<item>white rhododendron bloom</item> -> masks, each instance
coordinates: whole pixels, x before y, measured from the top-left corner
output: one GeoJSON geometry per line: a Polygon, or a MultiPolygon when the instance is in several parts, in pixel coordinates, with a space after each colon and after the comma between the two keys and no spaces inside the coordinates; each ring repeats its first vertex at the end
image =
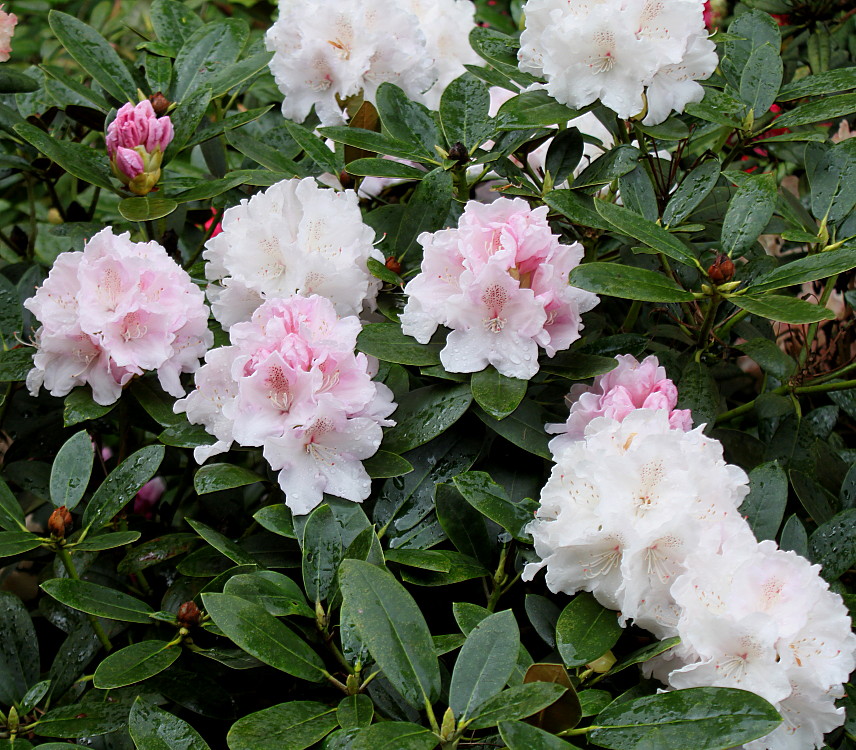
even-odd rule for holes
{"type": "Polygon", "coordinates": [[[280,3],[280,18],[268,31],[265,38],[267,49],[274,53],[269,66],[284,97],[283,116],[300,122],[305,119],[313,106],[323,125],[339,124],[345,120],[343,104],[347,99],[361,94],[365,100],[374,102],[378,86],[385,81],[398,85],[414,100],[436,107],[443,89],[451,80],[465,72],[463,64],[479,62],[468,41],[468,35],[474,24],[474,6],[467,0],[342,0],[332,5],[323,0],[287,1],[280,3]]]}
{"type": "Polygon", "coordinates": [[[109,226],[87,241],[82,252],[65,252],[58,256],[45,283],[23,304],[41,323],[35,339],[37,350],[26,384],[34,396],[43,385],[54,396],[66,396],[76,385],[90,385],[94,401],[107,406],[118,400],[125,385],[146,371],[156,371],[163,390],[177,398],[184,395],[180,374],[197,371],[200,359],[213,342],[204,295],[185,272],[157,242],[133,243],[128,232],[115,236],[109,226]]]}
{"type": "Polygon", "coordinates": [[[419,235],[418,240],[425,250],[420,273],[406,285],[407,304],[401,318],[403,332],[426,344],[440,324],[452,329],[440,356],[444,367],[451,372],[477,372],[490,365],[508,377],[527,379],[537,374],[539,346],[552,356],[580,338],[581,314],[593,308],[599,301],[595,295],[568,285],[569,272],[582,260],[582,245],[562,245],[547,223],[547,206],[531,209],[525,200],[501,198],[487,205],[469,201],[457,228],[419,235]]]}
{"type": "Polygon", "coordinates": [[[681,112],[687,103],[701,100],[704,91],[696,81],[710,76],[718,63],[714,42],[709,41],[703,19],[703,3],[698,0],[605,0],[601,2],[586,0],[529,0],[525,7],[526,27],[521,35],[520,66],[522,70],[545,77],[547,90],[556,100],[575,108],[582,108],[598,99],[624,119],[640,114],[647,108],[645,124],[661,123],[673,109],[681,112]]]}
{"type": "Polygon", "coordinates": [[[367,267],[368,257],[383,262],[383,256],[373,245],[374,231],[363,222],[356,194],[350,190],[339,192],[319,187],[313,178],[283,180],[224,212],[222,232],[208,241],[203,256],[207,261],[206,276],[212,283],[207,291],[214,315],[226,330],[237,322],[246,321],[264,300],[299,295],[317,294],[330,299],[339,315],[359,315],[364,307],[373,308],[381,282],[370,274],[367,267]]]}
{"type": "Polygon", "coordinates": [[[175,404],[176,413],[185,412],[190,423],[201,424],[218,440],[212,445],[196,447],[193,454],[199,463],[230,448],[233,442],[243,446],[262,447],[264,457],[274,470],[280,470],[279,482],[286,496],[286,504],[297,514],[307,513],[321,502],[324,492],[359,503],[369,495],[371,481],[361,462],[375,453],[382,439],[382,427],[394,424],[388,417],[396,408],[390,389],[372,381],[367,356],[353,352],[361,325],[356,316],[339,317],[328,299],[315,295],[267,301],[253,313],[252,321],[234,324],[230,331],[232,345],[210,351],[196,377],[196,390],[175,404]]]}
{"type": "Polygon", "coordinates": [[[690,431],[689,413],[674,409],[677,392],[654,356],[640,362],[624,354],[617,369],[570,393],[571,413],[566,424],[547,426],[562,434],[550,443],[556,465],[542,492],[536,518],[528,527],[541,562],[527,564],[522,577],[527,580],[544,568],[549,589],[570,594],[588,590],[602,604],[662,639],[678,635],[681,643],[645,664],[644,671],[675,689],[710,686],[750,690],[773,704],[783,717],[782,725],[765,737],[746,744],[747,750],[801,750],[823,746],[823,735],[844,723],[844,709],[834,706],[856,664],[856,640],[844,602],[820,575],[820,567],[768,540],[758,543],[738,509],[749,488],[746,473],[723,460],[721,443],[705,436],[701,427],[690,431]]]}

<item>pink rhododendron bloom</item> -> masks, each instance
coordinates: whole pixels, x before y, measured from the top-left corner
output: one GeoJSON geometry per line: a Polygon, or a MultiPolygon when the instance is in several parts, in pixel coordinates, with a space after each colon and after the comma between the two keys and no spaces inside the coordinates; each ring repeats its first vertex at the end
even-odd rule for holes
{"type": "Polygon", "coordinates": [[[5,62],[10,58],[11,52],[11,39],[14,34],[14,30],[18,20],[15,14],[3,11],[4,4],[0,4],[0,62],[5,62]]]}
{"type": "Polygon", "coordinates": [[[149,519],[153,516],[153,510],[162,496],[166,489],[166,481],[161,477],[157,476],[146,482],[136,495],[133,502],[133,512],[146,518],[149,519]]]}
{"type": "Polygon", "coordinates": [[[151,102],[147,99],[135,105],[126,102],[118,111],[116,117],[107,127],[106,143],[113,173],[135,194],[144,195],[150,192],[160,178],[160,168],[164,152],[174,136],[174,130],[169,116],[157,117],[151,102]]]}
{"type": "Polygon", "coordinates": [[[74,386],[90,384],[95,402],[106,406],[118,400],[122,389],[134,376],[155,369],[164,390],[177,398],[185,394],[178,377],[184,372],[195,372],[201,357],[214,341],[207,326],[208,312],[202,292],[157,242],[133,243],[127,233],[117,236],[107,227],[87,242],[82,252],[65,252],[58,257],[46,281],[24,304],[42,324],[36,333],[37,353],[26,383],[34,396],[43,384],[54,396],[65,396],[74,386]]]}
{"type": "Polygon", "coordinates": [[[356,316],[339,317],[332,303],[324,297],[313,295],[269,300],[256,309],[251,320],[234,324],[230,330],[231,345],[213,350],[206,355],[206,363],[196,375],[196,390],[175,404],[175,412],[185,412],[192,423],[202,424],[217,440],[213,445],[196,447],[194,454],[198,463],[229,449],[232,443],[263,448],[264,457],[278,474],[287,504],[297,514],[307,513],[320,503],[325,492],[359,503],[370,493],[370,479],[361,462],[375,453],[382,439],[382,427],[394,424],[388,417],[396,407],[389,387],[371,380],[370,363],[366,355],[353,352],[361,325],[356,316]]]}
{"type": "Polygon", "coordinates": [[[469,201],[457,228],[422,234],[418,239],[424,250],[421,272],[404,287],[409,299],[401,318],[403,332],[426,344],[439,324],[453,329],[440,356],[444,367],[451,372],[475,372],[492,365],[505,376],[529,379],[539,370],[537,357],[540,346],[551,357],[579,338],[582,327],[581,314],[593,308],[599,301],[595,295],[570,286],[567,277],[584,255],[581,244],[561,245],[546,221],[547,206],[531,209],[525,200],[501,198],[488,205],[469,201]]]}
{"type": "Polygon", "coordinates": [[[546,425],[547,432],[560,435],[549,442],[551,451],[556,455],[570,443],[583,437],[587,424],[597,417],[605,416],[621,421],[635,409],[666,409],[669,413],[669,422],[673,429],[687,431],[692,429],[692,419],[690,410],[677,410],[678,391],[655,356],[649,355],[641,363],[631,355],[616,355],[618,366],[608,373],[596,377],[592,386],[575,384],[566,398],[571,409],[566,423],[554,423],[546,425]]]}

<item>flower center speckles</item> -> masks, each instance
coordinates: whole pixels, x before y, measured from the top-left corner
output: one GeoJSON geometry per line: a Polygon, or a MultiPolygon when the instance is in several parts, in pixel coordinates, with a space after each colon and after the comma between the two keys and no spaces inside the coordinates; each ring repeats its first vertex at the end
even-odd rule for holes
{"type": "Polygon", "coordinates": [[[483,320],[484,329],[493,333],[498,333],[503,330],[507,322],[506,318],[501,317],[502,310],[508,300],[508,293],[504,288],[497,284],[492,284],[483,293],[481,299],[487,310],[487,315],[483,320]]]}
{"type": "Polygon", "coordinates": [[[588,64],[595,74],[605,73],[611,71],[614,66],[616,61],[614,56],[615,40],[614,35],[608,31],[599,31],[594,36],[594,40],[599,49],[598,53],[589,58],[588,64]]]}
{"type": "Polygon", "coordinates": [[[126,342],[138,339],[144,336],[147,332],[147,327],[143,325],[135,313],[132,313],[124,317],[122,331],[122,339],[126,342]]]}
{"type": "Polygon", "coordinates": [[[270,368],[267,378],[267,383],[270,389],[269,396],[271,402],[278,408],[284,412],[289,410],[293,400],[289,382],[281,367],[275,366],[270,368]]]}

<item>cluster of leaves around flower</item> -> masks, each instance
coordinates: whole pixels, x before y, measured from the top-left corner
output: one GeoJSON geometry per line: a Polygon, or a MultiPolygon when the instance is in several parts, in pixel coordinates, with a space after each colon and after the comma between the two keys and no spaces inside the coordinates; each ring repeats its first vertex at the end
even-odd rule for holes
{"type": "MultiPolygon", "coordinates": [[[[272,9],[262,2],[234,4],[232,18],[199,18],[186,3],[154,0],[150,18],[133,2],[119,18],[98,4],[88,24],[58,10],[27,18],[39,66],[0,73],[0,198],[3,208],[0,297],[3,465],[0,489],[0,704],[0,748],[65,747],[68,739],[99,748],[228,747],[235,749],[499,747],[538,750],[586,744],[612,748],[725,748],[765,735],[780,721],[769,705],[749,692],[708,687],[656,695],[657,685],[640,679],[636,665],[674,646],[619,624],[588,595],[552,595],[538,582],[522,585],[518,573],[533,554],[526,527],[549,469],[544,422],[565,420],[563,397],[572,384],[611,369],[615,353],[655,351],[679,385],[682,403],[725,444],[728,459],[750,471],[751,492],[742,508],[756,534],[823,564],[823,574],[850,604],[850,569],[856,559],[856,393],[852,373],[856,141],[830,142],[839,120],[856,111],[853,19],[776,1],[769,11],[794,14],[793,25],[780,26],[764,11],[744,8],[717,39],[722,63],[699,104],[655,127],[619,122],[604,108],[592,108],[618,144],[579,170],[586,136],[565,124],[578,114],[537,91],[518,93],[490,118],[488,84],[516,91],[534,81],[515,67],[520,3],[477,3],[483,22],[470,39],[485,62],[450,84],[436,113],[424,109],[388,83],[343,126],[314,130],[281,119],[261,40],[272,9]],[[108,223],[160,241],[199,279],[198,255],[224,209],[259,186],[326,172],[352,184],[369,175],[402,180],[363,204],[391,263],[371,268],[386,284],[377,302],[388,322],[365,326],[358,347],[382,362],[377,377],[392,388],[400,405],[377,456],[366,462],[376,490],[363,506],[330,498],[308,516],[292,518],[257,451],[232,451],[222,463],[195,468],[189,450],[211,438],[184,420],[150,377],[137,379],[114,407],[100,407],[80,388],[63,400],[28,396],[21,382],[30,366],[32,320],[19,304],[43,278],[52,258],[108,223]],[[573,272],[572,283],[602,296],[577,346],[548,360],[529,383],[504,377],[489,368],[470,377],[446,373],[439,362],[440,343],[418,344],[400,332],[401,282],[419,268],[417,235],[454,224],[465,200],[488,179],[502,192],[549,205],[556,231],[586,246],[586,262],[573,272]],[[130,198],[110,175],[101,133],[120,104],[138,99],[138,92],[167,95],[175,128],[159,192],[130,198]],[[154,507],[133,503],[140,487],[159,474],[168,488],[154,507]],[[544,175],[526,166],[526,154],[553,135],[544,175]],[[788,252],[777,258],[758,244],[760,234],[777,234],[788,252]],[[835,287],[843,294],[844,317],[837,321],[826,306],[835,287]],[[755,375],[736,363],[745,354],[758,366],[755,375]],[[819,305],[801,298],[812,283],[819,305]],[[790,350],[776,346],[787,331],[790,350]]],[[[851,720],[829,742],[844,748],[856,732],[851,720]]]]}

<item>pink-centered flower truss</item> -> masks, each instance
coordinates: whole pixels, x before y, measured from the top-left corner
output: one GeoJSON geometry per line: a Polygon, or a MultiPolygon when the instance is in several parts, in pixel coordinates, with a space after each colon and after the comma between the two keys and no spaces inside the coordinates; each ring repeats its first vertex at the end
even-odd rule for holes
{"type": "Polygon", "coordinates": [[[550,449],[555,455],[571,443],[584,437],[586,426],[595,418],[605,416],[621,421],[635,409],[666,409],[669,413],[669,422],[672,428],[687,431],[692,429],[691,410],[677,410],[678,391],[655,356],[651,355],[640,362],[630,354],[616,356],[618,366],[610,372],[596,377],[592,386],[580,384],[573,385],[566,399],[571,411],[566,422],[546,425],[546,432],[559,435],[550,441],[550,449]]]}
{"type": "Polygon", "coordinates": [[[453,329],[440,356],[444,367],[451,372],[476,372],[492,364],[504,376],[527,379],[537,374],[539,346],[551,357],[580,337],[582,313],[592,309],[600,300],[594,295],[569,285],[569,273],[582,259],[582,245],[561,245],[547,223],[547,206],[531,209],[525,200],[501,198],[488,205],[469,201],[457,228],[419,235],[418,242],[425,248],[420,273],[404,287],[409,300],[401,316],[403,332],[426,344],[440,324],[453,329]]]}
{"type": "Polygon", "coordinates": [[[43,384],[53,396],[64,396],[76,386],[90,384],[94,400],[103,406],[116,402],[128,381],[148,370],[156,370],[163,390],[176,397],[185,395],[179,377],[182,372],[195,372],[204,353],[214,341],[207,326],[208,312],[202,292],[157,242],[133,243],[127,233],[116,236],[108,226],[87,242],[82,252],[65,252],[58,257],[45,283],[24,304],[42,324],[36,333],[37,353],[26,383],[34,396],[43,384]]]}
{"type": "Polygon", "coordinates": [[[157,117],[150,100],[145,100],[136,105],[127,102],[118,110],[116,118],[107,126],[106,144],[113,172],[132,192],[142,195],[150,192],[160,177],[160,168],[164,152],[174,136],[174,129],[169,116],[157,117]]]}
{"type": "Polygon", "coordinates": [[[321,502],[324,492],[360,503],[370,493],[370,479],[361,462],[376,453],[382,439],[382,427],[394,424],[388,417],[397,408],[386,385],[372,382],[368,357],[353,352],[361,325],[356,316],[339,317],[330,301],[317,295],[270,300],[261,305],[247,322],[237,323],[230,328],[231,345],[210,351],[196,377],[196,390],[175,404],[175,412],[185,412],[191,423],[200,424],[218,440],[212,445],[196,447],[194,454],[198,463],[229,449],[233,442],[243,446],[262,447],[264,457],[279,474],[279,482],[286,496],[286,504],[297,514],[307,513],[321,502]]]}
{"type": "Polygon", "coordinates": [[[0,63],[9,60],[11,53],[11,39],[14,34],[14,30],[18,20],[15,14],[3,11],[4,4],[0,4],[0,63]]]}

